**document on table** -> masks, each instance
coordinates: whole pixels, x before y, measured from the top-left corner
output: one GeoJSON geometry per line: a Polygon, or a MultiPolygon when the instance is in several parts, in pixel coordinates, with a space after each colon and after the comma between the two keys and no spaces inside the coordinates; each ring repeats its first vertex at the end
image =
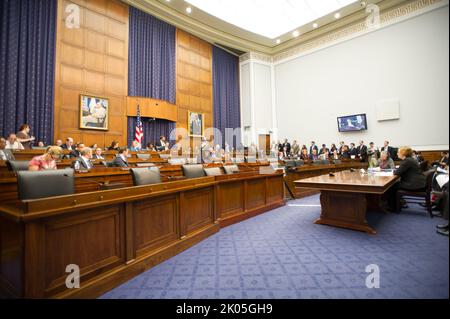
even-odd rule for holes
{"type": "Polygon", "coordinates": [[[447,174],[441,174],[437,176],[436,179],[437,182],[441,188],[447,183],[448,183],[449,179],[449,175],[447,174]]]}
{"type": "Polygon", "coordinates": [[[391,176],[395,175],[393,173],[393,171],[382,171],[380,172],[374,172],[373,175],[376,176],[381,176],[379,177],[387,176],[391,176]]]}

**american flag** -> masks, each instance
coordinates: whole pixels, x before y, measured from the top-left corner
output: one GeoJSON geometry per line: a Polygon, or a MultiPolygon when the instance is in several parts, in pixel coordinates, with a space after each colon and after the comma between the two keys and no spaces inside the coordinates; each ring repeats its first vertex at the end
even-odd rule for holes
{"type": "Polygon", "coordinates": [[[135,132],[135,141],[137,141],[141,146],[142,144],[143,136],[143,132],[141,119],[140,112],[140,107],[138,104],[137,109],[137,120],[135,132]]]}

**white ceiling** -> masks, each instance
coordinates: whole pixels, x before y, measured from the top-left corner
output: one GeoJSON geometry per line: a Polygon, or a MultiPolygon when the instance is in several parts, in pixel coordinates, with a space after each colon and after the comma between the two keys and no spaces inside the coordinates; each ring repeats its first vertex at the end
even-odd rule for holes
{"type": "Polygon", "coordinates": [[[272,39],[276,38],[306,24],[311,23],[320,18],[331,13],[336,12],[343,7],[355,2],[357,0],[184,0],[193,6],[192,10],[199,9],[226,22],[253,33],[272,39]]]}

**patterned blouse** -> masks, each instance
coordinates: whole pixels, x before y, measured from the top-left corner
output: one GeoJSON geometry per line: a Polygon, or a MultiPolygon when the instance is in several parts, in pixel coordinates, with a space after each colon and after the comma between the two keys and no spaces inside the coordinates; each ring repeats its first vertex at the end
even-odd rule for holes
{"type": "Polygon", "coordinates": [[[46,161],[45,159],[45,155],[40,155],[42,156],[36,156],[29,162],[29,166],[38,166],[39,168],[39,170],[52,170],[57,169],[56,162],[55,160],[46,161]]]}

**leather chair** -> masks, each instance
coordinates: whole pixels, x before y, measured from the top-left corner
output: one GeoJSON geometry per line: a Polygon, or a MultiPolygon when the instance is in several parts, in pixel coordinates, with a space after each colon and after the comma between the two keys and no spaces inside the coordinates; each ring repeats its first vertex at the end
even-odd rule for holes
{"type": "Polygon", "coordinates": [[[27,171],[17,171],[17,178],[19,198],[21,200],[36,199],[57,196],[74,194],[75,190],[74,173],[74,169],[61,169],[57,170],[27,171]]]}
{"type": "Polygon", "coordinates": [[[138,186],[145,185],[161,183],[161,178],[160,171],[158,167],[153,167],[149,168],[132,168],[131,171],[134,186],[138,186]]]}
{"type": "Polygon", "coordinates": [[[203,169],[203,165],[199,164],[193,164],[189,165],[182,165],[182,167],[183,173],[186,178],[195,178],[204,177],[205,175],[205,173],[203,169]]]}
{"type": "Polygon", "coordinates": [[[422,161],[421,163],[420,161],[419,167],[422,172],[426,172],[428,169],[429,168],[428,161],[422,161]]]}
{"type": "Polygon", "coordinates": [[[236,165],[225,165],[227,166],[223,166],[224,170],[226,174],[233,174],[235,172],[239,172],[239,167],[236,165]]]}
{"type": "Polygon", "coordinates": [[[151,155],[150,154],[146,154],[138,153],[136,155],[138,159],[147,160],[149,160],[151,155]]]}
{"type": "Polygon", "coordinates": [[[205,168],[204,171],[207,176],[216,176],[223,175],[221,170],[220,167],[213,167],[209,168],[205,168]]]}
{"type": "Polygon", "coordinates": [[[9,171],[15,171],[13,172],[22,171],[27,171],[28,169],[28,167],[29,161],[10,160],[5,162],[7,166],[9,171]]]}
{"type": "Polygon", "coordinates": [[[424,174],[426,178],[426,187],[422,190],[418,190],[414,191],[399,189],[396,196],[397,203],[397,207],[402,208],[400,203],[402,198],[407,202],[414,203],[424,203],[427,210],[431,218],[433,217],[432,210],[431,198],[432,184],[432,180],[436,169],[432,169],[425,172],[424,174]],[[407,197],[407,201],[405,198],[403,197],[407,197]],[[417,199],[421,197],[421,200],[417,199]]]}

